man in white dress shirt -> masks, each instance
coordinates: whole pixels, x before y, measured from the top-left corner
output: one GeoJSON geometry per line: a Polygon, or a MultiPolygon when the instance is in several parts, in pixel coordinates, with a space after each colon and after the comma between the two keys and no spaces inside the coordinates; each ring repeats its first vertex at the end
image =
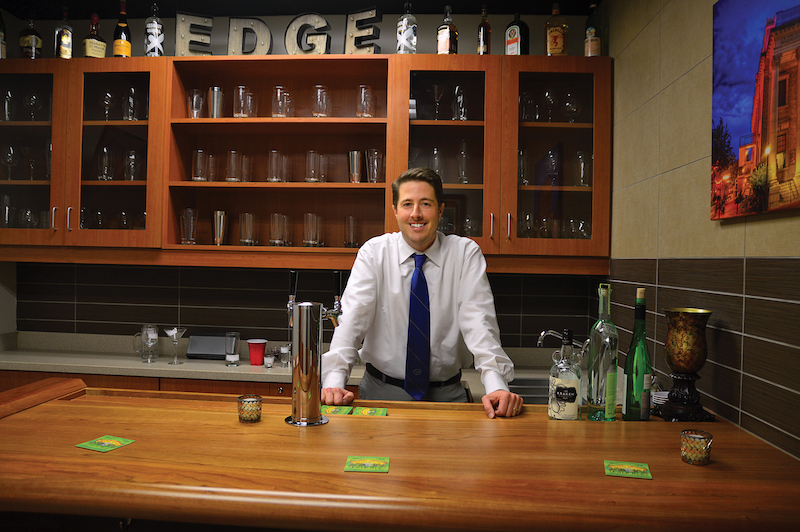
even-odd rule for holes
{"type": "Polygon", "coordinates": [[[392,400],[414,400],[404,389],[408,332],[411,279],[415,268],[414,255],[424,253],[427,257],[422,268],[430,295],[430,346],[429,387],[422,400],[464,402],[468,399],[461,383],[461,369],[474,365],[479,372],[486,392],[482,399],[488,417],[518,415],[522,408],[522,397],[508,391],[507,383],[514,378],[513,363],[501,347],[492,291],[486,275],[486,261],[478,245],[472,239],[436,232],[444,208],[442,184],[438,174],[427,168],[414,168],[403,173],[392,185],[393,209],[400,231],[373,238],[366,242],[359,251],[342,298],[342,312],[328,352],[322,355],[322,383],[321,403],[329,405],[350,404],[355,395],[343,388],[359,356],[368,364],[358,392],[361,399],[392,400]]]}

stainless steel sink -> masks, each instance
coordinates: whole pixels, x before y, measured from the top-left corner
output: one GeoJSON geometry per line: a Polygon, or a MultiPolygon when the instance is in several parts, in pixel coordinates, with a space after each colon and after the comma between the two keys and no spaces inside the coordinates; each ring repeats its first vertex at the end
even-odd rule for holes
{"type": "Polygon", "coordinates": [[[549,378],[518,378],[509,383],[509,390],[521,396],[525,404],[547,404],[548,400],[548,394],[549,378]]]}

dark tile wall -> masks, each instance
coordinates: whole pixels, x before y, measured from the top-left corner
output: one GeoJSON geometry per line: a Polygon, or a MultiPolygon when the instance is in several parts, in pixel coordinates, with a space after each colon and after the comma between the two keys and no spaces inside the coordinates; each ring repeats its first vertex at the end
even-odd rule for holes
{"type": "MultiPolygon", "coordinates": [[[[182,325],[190,328],[190,332],[212,332],[239,331],[243,338],[265,337],[274,341],[288,340],[287,302],[290,278],[289,270],[227,268],[87,265],[19,263],[17,267],[17,329],[21,331],[39,331],[100,334],[134,334],[142,323],[150,322],[162,325],[182,325]]],[[[507,347],[534,347],[542,329],[573,329],[578,340],[585,338],[590,324],[590,291],[597,281],[590,277],[508,274],[490,274],[489,278],[494,292],[503,345],[507,347]]],[[[333,272],[315,270],[299,272],[297,300],[319,302],[328,307],[332,306],[334,289],[333,272]]],[[[333,329],[326,321],[324,336],[328,342],[333,329]]],[[[343,287],[349,272],[340,272],[343,287]]],[[[550,339],[545,345],[554,348],[558,344],[550,339]]]]}
{"type": "Polygon", "coordinates": [[[800,315],[800,258],[725,259],[615,259],[611,261],[612,306],[611,315],[620,333],[621,365],[631,339],[635,289],[640,286],[647,288],[647,337],[662,388],[668,389],[672,384],[664,357],[666,325],[663,309],[673,307],[698,307],[713,311],[707,327],[708,359],[697,382],[704,406],[719,416],[735,423],[795,456],[800,458],[800,327],[797,320],[800,315]]]}

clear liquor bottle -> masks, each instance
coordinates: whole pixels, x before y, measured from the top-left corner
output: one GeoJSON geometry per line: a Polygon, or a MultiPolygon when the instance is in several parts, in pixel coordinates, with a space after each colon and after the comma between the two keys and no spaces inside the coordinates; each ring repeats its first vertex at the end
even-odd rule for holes
{"type": "Polygon", "coordinates": [[[399,17],[397,24],[397,41],[396,54],[415,54],[417,46],[417,21],[415,17],[411,12],[411,4],[407,2],[404,5],[404,14],[399,17]]]}
{"type": "Polygon", "coordinates": [[[145,56],[150,57],[165,56],[164,47],[164,42],[165,38],[164,33],[163,24],[159,16],[159,9],[157,4],[153,3],[151,7],[151,16],[145,20],[144,50],[145,56]]]}
{"type": "Polygon", "coordinates": [[[598,289],[599,301],[599,318],[590,331],[589,353],[588,358],[587,419],[598,421],[614,421],[616,416],[617,365],[618,351],[618,334],[615,326],[610,320],[610,297],[611,289],[609,284],[600,284],[598,289]]]}
{"type": "Polygon", "coordinates": [[[54,57],[59,58],[68,59],[72,58],[73,52],[73,29],[68,19],[68,8],[64,5],[62,20],[55,29],[54,48],[54,57]]]}
{"type": "Polygon", "coordinates": [[[131,57],[132,49],[130,28],[127,23],[126,2],[120,2],[120,14],[119,19],[114,31],[114,38],[112,46],[113,56],[116,57],[131,57]]]}
{"type": "Polygon", "coordinates": [[[546,20],[544,29],[546,42],[545,47],[546,55],[551,56],[560,56],[567,55],[568,27],[564,18],[560,16],[559,4],[554,2],[551,17],[546,20]]]}
{"type": "Polygon", "coordinates": [[[482,5],[481,20],[478,27],[478,32],[477,55],[489,55],[491,52],[491,26],[488,20],[487,9],[487,5],[482,5]]]}
{"type": "Polygon", "coordinates": [[[83,39],[84,57],[91,57],[98,58],[105,57],[107,45],[104,39],[100,37],[98,32],[99,28],[99,16],[96,14],[92,14],[90,21],[90,33],[83,39]]]}
{"type": "Polygon", "coordinates": [[[572,341],[574,336],[572,330],[564,329],[562,336],[562,345],[560,351],[555,352],[553,356],[554,363],[550,370],[548,400],[548,418],[554,420],[579,420],[581,413],[581,374],[580,363],[575,357],[572,341]]]}
{"type": "Polygon", "coordinates": [[[627,355],[625,366],[623,405],[622,410],[623,420],[630,421],[648,420],[650,413],[650,396],[652,368],[646,337],[646,309],[645,288],[638,288],[636,293],[635,314],[633,337],[627,355]]]}
{"type": "Polygon", "coordinates": [[[437,53],[441,55],[457,54],[458,40],[458,30],[452,19],[452,9],[448,4],[445,8],[445,14],[443,22],[437,29],[437,53]]]}
{"type": "Polygon", "coordinates": [[[43,41],[41,36],[34,26],[34,21],[30,19],[27,27],[20,31],[19,35],[20,57],[34,59],[42,57],[42,47],[43,41]]]}
{"type": "Polygon", "coordinates": [[[590,11],[586,21],[585,32],[584,55],[588,57],[602,55],[602,29],[599,17],[597,13],[597,6],[595,2],[590,5],[590,11]]]}
{"type": "Polygon", "coordinates": [[[528,25],[520,18],[520,14],[516,13],[514,18],[507,26],[504,33],[505,49],[505,55],[529,55],[530,39],[530,34],[528,25]]]}

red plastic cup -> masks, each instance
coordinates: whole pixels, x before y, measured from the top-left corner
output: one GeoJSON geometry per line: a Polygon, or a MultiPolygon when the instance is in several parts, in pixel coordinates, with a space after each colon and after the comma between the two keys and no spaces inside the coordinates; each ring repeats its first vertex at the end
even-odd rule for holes
{"type": "Polygon", "coordinates": [[[247,339],[248,344],[250,360],[251,365],[256,366],[263,366],[266,343],[266,339],[247,339]]]}

